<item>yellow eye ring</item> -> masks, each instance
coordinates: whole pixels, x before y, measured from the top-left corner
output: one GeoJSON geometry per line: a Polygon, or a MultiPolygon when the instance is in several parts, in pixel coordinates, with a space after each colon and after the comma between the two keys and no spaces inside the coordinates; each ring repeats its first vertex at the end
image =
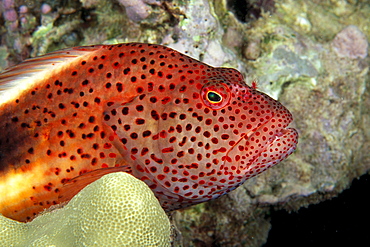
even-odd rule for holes
{"type": "Polygon", "coordinates": [[[227,105],[229,104],[231,96],[230,90],[229,86],[221,82],[216,81],[212,80],[212,81],[206,83],[202,88],[200,92],[200,95],[204,105],[209,108],[213,110],[218,110],[223,108],[227,105]]]}
{"type": "Polygon", "coordinates": [[[222,95],[214,91],[208,91],[207,94],[207,100],[211,103],[220,103],[222,101],[223,97],[221,96],[222,95]]]}

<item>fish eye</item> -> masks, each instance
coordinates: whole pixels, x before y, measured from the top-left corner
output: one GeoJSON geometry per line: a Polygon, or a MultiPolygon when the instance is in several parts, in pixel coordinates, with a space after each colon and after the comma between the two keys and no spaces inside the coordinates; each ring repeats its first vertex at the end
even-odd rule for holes
{"type": "Polygon", "coordinates": [[[210,81],[203,86],[200,92],[200,94],[203,104],[213,110],[218,110],[223,108],[230,103],[231,95],[229,87],[223,83],[221,83],[217,81],[210,81]]]}
{"type": "Polygon", "coordinates": [[[208,91],[207,94],[207,99],[208,99],[210,103],[218,103],[222,101],[222,96],[218,93],[214,91],[208,91]]]}

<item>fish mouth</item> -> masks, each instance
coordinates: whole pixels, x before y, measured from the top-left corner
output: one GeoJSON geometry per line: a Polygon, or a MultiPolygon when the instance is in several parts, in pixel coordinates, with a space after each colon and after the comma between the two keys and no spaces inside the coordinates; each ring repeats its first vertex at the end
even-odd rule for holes
{"type": "Polygon", "coordinates": [[[279,126],[277,119],[272,118],[272,119],[261,126],[250,134],[246,136],[245,141],[246,139],[245,146],[247,150],[254,150],[253,152],[249,151],[250,157],[247,167],[243,170],[254,176],[275,165],[282,161],[295,151],[298,141],[298,133],[296,129],[287,127],[291,121],[291,118],[286,124],[279,126]]]}
{"type": "Polygon", "coordinates": [[[260,173],[282,161],[295,151],[298,141],[298,132],[293,128],[287,128],[292,119],[291,117],[283,124],[273,117],[250,132],[245,133],[229,152],[228,157],[239,157],[238,160],[234,160],[238,162],[238,175],[243,177],[243,181],[260,173]]]}
{"type": "Polygon", "coordinates": [[[296,148],[296,146],[298,142],[298,132],[293,128],[285,128],[280,130],[275,134],[271,137],[269,138],[269,142],[267,143],[265,152],[264,153],[267,151],[273,152],[274,151],[276,152],[280,150],[281,151],[285,152],[287,156],[294,152],[296,148]]]}

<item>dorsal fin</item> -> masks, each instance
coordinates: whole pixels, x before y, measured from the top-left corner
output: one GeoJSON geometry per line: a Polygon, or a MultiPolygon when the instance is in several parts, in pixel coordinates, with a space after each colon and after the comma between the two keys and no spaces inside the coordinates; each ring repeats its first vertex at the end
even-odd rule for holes
{"type": "Polygon", "coordinates": [[[17,65],[9,68],[0,74],[0,105],[18,97],[20,93],[34,85],[41,80],[52,71],[63,67],[75,59],[88,54],[103,47],[103,45],[96,45],[92,46],[84,46],[65,49],[49,53],[39,57],[28,59],[17,65]]]}

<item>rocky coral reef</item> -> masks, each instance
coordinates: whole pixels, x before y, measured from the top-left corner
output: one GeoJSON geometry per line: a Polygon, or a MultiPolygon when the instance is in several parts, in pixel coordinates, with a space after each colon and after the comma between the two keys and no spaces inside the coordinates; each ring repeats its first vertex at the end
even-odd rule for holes
{"type": "Polygon", "coordinates": [[[5,26],[1,29],[0,66],[4,68],[25,58],[68,46],[136,41],[165,44],[214,66],[227,66],[237,68],[245,74],[247,82],[257,78],[259,90],[266,92],[283,103],[293,113],[295,126],[301,134],[297,151],[283,163],[261,175],[248,181],[240,188],[218,200],[173,213],[170,218],[178,230],[174,246],[261,246],[267,239],[270,223],[268,216],[271,208],[293,210],[334,197],[350,185],[353,179],[368,172],[370,168],[370,134],[368,126],[370,122],[369,71],[368,41],[370,37],[368,18],[370,7],[366,0],[335,0],[331,1],[299,0],[238,1],[234,0],[214,1],[210,0],[170,1],[137,1],[140,6],[130,6],[131,1],[108,1],[100,0],[64,1],[43,1],[52,8],[44,12],[37,1],[15,1],[2,1],[2,22],[5,26]]]}

